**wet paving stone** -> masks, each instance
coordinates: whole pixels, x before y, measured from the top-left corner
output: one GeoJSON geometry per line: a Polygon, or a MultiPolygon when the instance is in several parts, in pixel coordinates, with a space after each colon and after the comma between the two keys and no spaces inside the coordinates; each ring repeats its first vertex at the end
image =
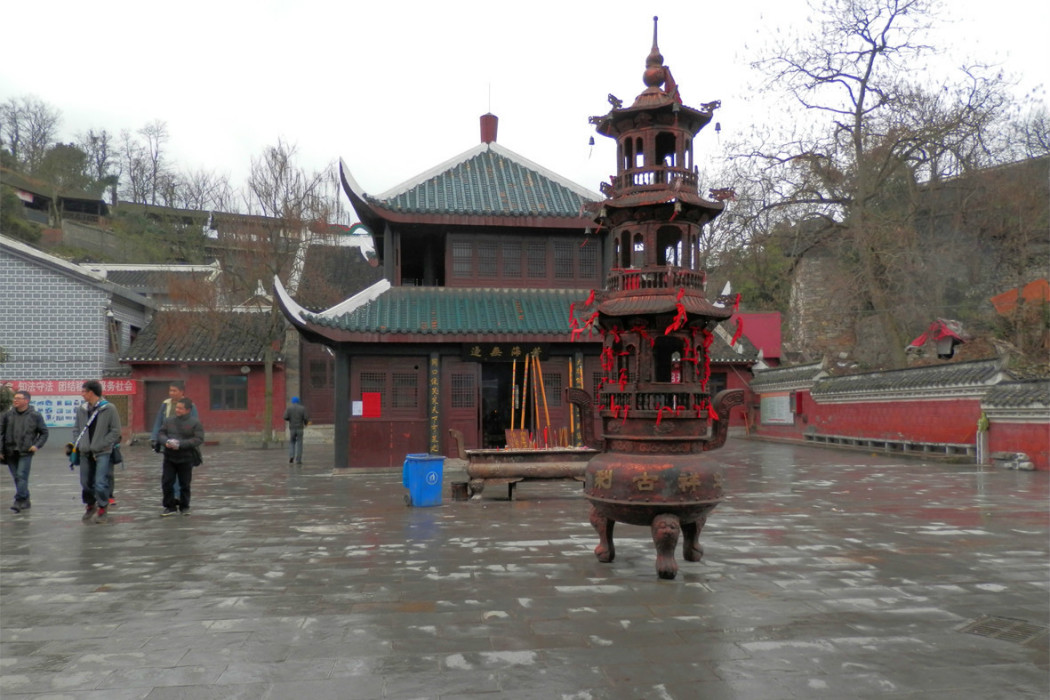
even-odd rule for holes
{"type": "MultiPolygon", "coordinates": [[[[31,511],[0,514],[0,697],[122,700],[507,698],[551,700],[873,698],[1044,698],[1050,695],[1050,655],[1045,644],[1027,645],[962,632],[968,623],[983,616],[1013,618],[1046,627],[1050,610],[1050,475],[734,439],[723,450],[702,457],[725,463],[727,500],[714,511],[703,533],[704,562],[683,562],[675,581],[657,579],[649,530],[618,524],[616,562],[601,565],[592,554],[597,541],[579,483],[522,483],[510,502],[501,491],[469,503],[447,500],[437,508],[407,508],[399,470],[378,470],[335,476],[322,460],[291,471],[281,450],[210,449],[194,478],[194,514],[188,517],[160,518],[159,460],[150,450],[131,446],[117,475],[117,503],[108,524],[82,523],[78,478],[66,468],[60,447],[47,446],[33,462],[31,511]]],[[[13,485],[0,482],[0,499],[13,499],[13,485]]]]}

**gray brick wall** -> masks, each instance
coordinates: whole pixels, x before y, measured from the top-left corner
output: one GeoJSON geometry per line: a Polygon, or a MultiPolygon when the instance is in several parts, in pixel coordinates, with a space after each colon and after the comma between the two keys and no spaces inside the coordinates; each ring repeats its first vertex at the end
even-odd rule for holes
{"type": "Polygon", "coordinates": [[[103,290],[48,269],[30,264],[0,250],[0,346],[6,351],[7,361],[0,365],[0,379],[15,380],[101,378],[107,364],[106,309],[110,296],[103,290]]]}

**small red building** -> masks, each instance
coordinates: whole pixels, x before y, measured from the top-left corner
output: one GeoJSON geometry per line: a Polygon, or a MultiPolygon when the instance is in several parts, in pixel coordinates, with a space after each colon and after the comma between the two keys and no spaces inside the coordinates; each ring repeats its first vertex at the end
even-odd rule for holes
{"type": "MultiPolygon", "coordinates": [[[[257,437],[266,427],[266,357],[272,345],[268,338],[268,311],[212,312],[162,311],[139,334],[122,357],[122,362],[131,368],[133,379],[141,384],[129,410],[129,424],[134,434],[148,434],[171,381],[184,381],[186,395],[194,401],[209,440],[220,434],[251,434],[257,437]]],[[[273,429],[280,432],[284,429],[285,385],[284,356],[272,350],[273,429]]]]}

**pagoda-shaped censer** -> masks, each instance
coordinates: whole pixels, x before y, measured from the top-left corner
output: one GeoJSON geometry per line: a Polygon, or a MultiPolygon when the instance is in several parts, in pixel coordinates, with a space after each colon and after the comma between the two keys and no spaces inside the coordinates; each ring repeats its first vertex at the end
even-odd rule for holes
{"type": "Polygon", "coordinates": [[[723,468],[703,454],[725,443],[730,406],[743,403],[742,390],[723,391],[712,399],[707,389],[710,370],[708,351],[714,326],[732,315],[733,309],[705,299],[705,274],[698,265],[701,228],[723,211],[724,204],[713,192],[711,201],[698,195],[698,171],[693,161],[693,138],[711,120],[717,101],[696,109],[683,105],[675,82],[658,49],[654,17],[654,36],[643,79],[646,88],[628,108],[610,94],[613,109],[607,115],[590,118],[599,134],[617,140],[617,174],[601,187],[608,198],[594,206],[595,222],[608,230],[613,264],[604,289],[573,309],[578,333],[599,332],[603,338],[602,379],[594,402],[581,390],[570,390],[570,400],[600,415],[604,440],[594,443],[603,450],[587,464],[584,491],[592,506],[590,520],[601,539],[595,553],[602,563],[614,560],[613,528],[616,522],[650,526],[657,552],[656,569],[660,578],[673,579],[678,571],[673,551],[682,535],[684,559],[697,562],[703,554],[698,535],[712,509],[723,499],[723,468]]]}

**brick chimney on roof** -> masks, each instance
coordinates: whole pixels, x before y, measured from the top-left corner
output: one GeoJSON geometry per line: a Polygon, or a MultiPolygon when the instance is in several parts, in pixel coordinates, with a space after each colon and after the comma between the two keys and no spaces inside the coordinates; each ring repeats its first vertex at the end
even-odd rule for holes
{"type": "Polygon", "coordinates": [[[480,116],[480,123],[481,141],[484,143],[491,143],[496,142],[497,138],[498,122],[498,116],[488,113],[480,116]]]}

